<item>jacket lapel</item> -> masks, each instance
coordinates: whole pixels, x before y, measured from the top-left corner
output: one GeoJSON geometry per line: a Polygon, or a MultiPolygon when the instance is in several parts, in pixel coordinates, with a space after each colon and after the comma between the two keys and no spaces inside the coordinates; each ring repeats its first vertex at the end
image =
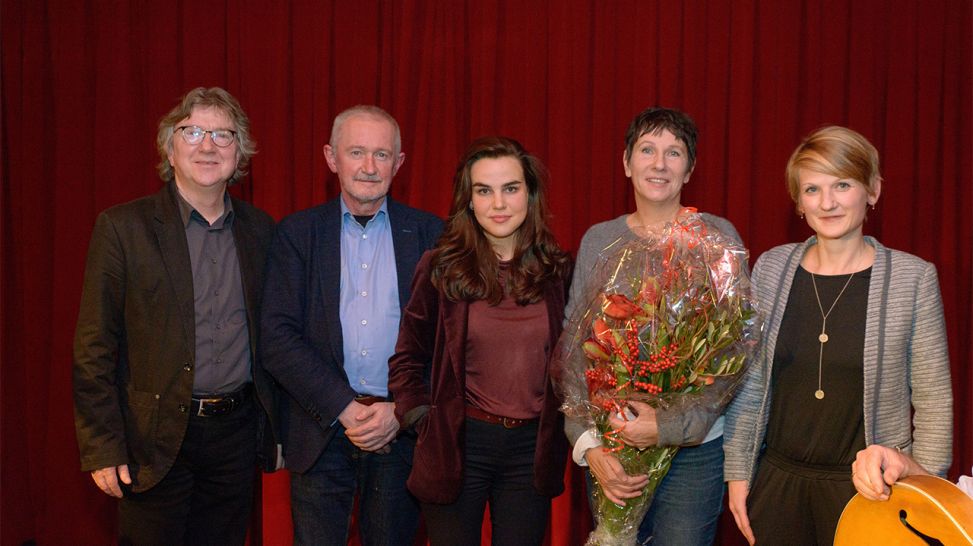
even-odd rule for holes
{"type": "Polygon", "coordinates": [[[333,360],[343,367],[343,341],[340,318],[341,240],[341,209],[338,197],[325,205],[320,211],[321,216],[315,224],[316,235],[312,240],[318,248],[310,249],[315,261],[311,270],[319,273],[320,291],[324,298],[324,312],[333,360]]]}
{"type": "Polygon", "coordinates": [[[411,284],[416,265],[421,258],[422,250],[419,245],[418,237],[418,227],[415,219],[406,208],[388,198],[387,208],[392,236],[396,267],[397,281],[400,308],[404,309],[407,305],[411,289],[411,284]]]}
{"type": "Polygon", "coordinates": [[[170,286],[190,351],[190,357],[195,360],[195,327],[194,292],[191,265],[185,231],[173,193],[175,191],[174,184],[169,182],[155,197],[154,226],[162,260],[170,282],[170,286]]]}
{"type": "Polygon", "coordinates": [[[453,302],[444,297],[440,303],[445,336],[445,344],[454,373],[461,388],[460,393],[465,389],[465,352],[468,322],[469,304],[465,301],[453,302]]]}
{"type": "Polygon", "coordinates": [[[249,340],[252,354],[256,354],[256,328],[258,324],[254,311],[256,307],[260,287],[257,285],[259,277],[258,272],[262,264],[262,255],[252,229],[246,218],[240,214],[242,207],[238,201],[232,198],[234,219],[232,223],[232,230],[236,248],[244,294],[245,307],[249,328],[249,340]]]}

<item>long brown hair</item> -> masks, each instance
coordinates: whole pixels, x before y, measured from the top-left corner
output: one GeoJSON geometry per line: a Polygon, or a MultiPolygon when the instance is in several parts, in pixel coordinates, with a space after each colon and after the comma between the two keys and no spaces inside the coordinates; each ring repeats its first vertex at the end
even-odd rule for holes
{"type": "Polygon", "coordinates": [[[496,136],[479,138],[472,143],[458,164],[454,178],[453,202],[445,230],[434,253],[432,281],[452,301],[485,300],[495,305],[502,300],[505,290],[520,304],[534,303],[542,299],[545,287],[567,271],[569,260],[568,255],[559,247],[547,225],[548,214],[545,193],[548,176],[547,170],[537,158],[527,153],[520,143],[510,138],[496,136]],[[524,172],[528,195],[528,210],[525,220],[518,230],[514,253],[505,288],[499,282],[499,259],[469,206],[472,199],[471,166],[481,159],[511,157],[519,161],[524,172]]]}

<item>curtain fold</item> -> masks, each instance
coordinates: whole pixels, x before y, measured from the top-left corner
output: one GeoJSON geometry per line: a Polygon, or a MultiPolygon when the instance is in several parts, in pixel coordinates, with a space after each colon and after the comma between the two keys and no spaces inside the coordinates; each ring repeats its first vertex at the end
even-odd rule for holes
{"type": "MultiPolygon", "coordinates": [[[[784,164],[801,137],[823,124],[844,124],[864,133],[880,150],[884,181],[877,209],[869,213],[865,233],[937,264],[945,306],[956,403],[953,478],[973,466],[973,223],[971,5],[968,0],[697,1],[485,0],[464,3],[387,0],[288,2],[280,0],[200,1],[3,0],[0,22],[0,246],[3,263],[0,299],[0,511],[2,544],[105,544],[113,537],[114,504],[80,472],[72,416],[71,348],[88,240],[96,213],[110,206],[157,190],[155,135],[158,121],[190,87],[220,85],[236,95],[249,115],[258,148],[248,178],[232,191],[279,218],[336,196],[339,187],[321,155],[336,112],[358,103],[376,103],[389,110],[401,125],[406,163],[392,185],[393,198],[445,216],[456,162],[472,138],[497,132],[518,139],[550,167],[552,226],[563,246],[574,251],[588,226],[635,209],[631,189],[622,169],[624,131],[633,114],[652,104],[685,109],[700,126],[698,161],[683,203],[730,218],[749,245],[753,260],[772,246],[806,238],[811,232],[795,214],[784,185],[784,164]]],[[[589,525],[579,471],[570,469],[568,492],[555,501],[550,544],[580,545],[589,525]]],[[[264,544],[288,544],[290,529],[286,473],[265,477],[262,510],[264,544]]],[[[721,544],[741,543],[731,519],[723,518],[721,544]]]]}

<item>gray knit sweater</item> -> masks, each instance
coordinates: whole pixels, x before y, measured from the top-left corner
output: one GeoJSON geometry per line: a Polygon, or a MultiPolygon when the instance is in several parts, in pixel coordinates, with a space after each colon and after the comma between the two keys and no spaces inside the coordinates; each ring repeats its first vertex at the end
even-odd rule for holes
{"type": "MultiPolygon", "coordinates": [[[[566,321],[573,317],[579,306],[587,304],[582,300],[589,291],[590,274],[596,268],[599,258],[608,247],[620,244],[638,237],[626,224],[627,214],[612,220],[593,225],[583,236],[578,252],[565,315],[566,321]]],[[[657,413],[659,432],[658,445],[681,445],[698,444],[703,440],[719,416],[707,411],[667,411],[660,409],[657,413]]],[[[709,226],[742,245],[742,240],[732,223],[721,217],[701,212],[702,220],[709,226]]],[[[566,435],[572,446],[587,428],[586,424],[568,416],[565,422],[566,435]]]]}
{"type": "MultiPolygon", "coordinates": [[[[864,418],[866,445],[879,444],[909,452],[929,472],[944,476],[950,465],[952,450],[952,400],[950,374],[943,311],[935,266],[910,254],[886,248],[873,238],[864,237],[876,250],[869,288],[864,351],[864,418]]],[[[770,386],[775,345],[797,267],[806,251],[817,241],[813,236],[804,243],[779,246],[763,254],[754,267],[752,282],[764,330],[758,356],[748,369],[743,386],[727,410],[724,439],[726,480],[753,480],[760,451],[764,441],[772,394],[770,386]]]]}

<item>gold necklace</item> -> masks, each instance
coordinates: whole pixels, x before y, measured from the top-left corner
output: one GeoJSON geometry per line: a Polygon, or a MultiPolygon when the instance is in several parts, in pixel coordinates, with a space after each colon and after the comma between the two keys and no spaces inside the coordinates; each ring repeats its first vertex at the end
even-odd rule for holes
{"type": "MultiPolygon", "coordinates": [[[[818,387],[814,394],[815,398],[819,400],[824,398],[825,394],[822,388],[822,376],[823,352],[824,344],[828,342],[829,338],[826,332],[826,327],[827,319],[835,307],[838,301],[849,285],[856,272],[851,273],[845,283],[838,295],[829,308],[827,312],[824,311],[816,284],[814,272],[810,272],[812,279],[812,285],[814,289],[817,304],[822,317],[822,325],[821,332],[818,337],[820,343],[819,350],[818,383],[818,387]]],[[[855,265],[856,269],[861,257],[861,251],[855,265]]]]}

